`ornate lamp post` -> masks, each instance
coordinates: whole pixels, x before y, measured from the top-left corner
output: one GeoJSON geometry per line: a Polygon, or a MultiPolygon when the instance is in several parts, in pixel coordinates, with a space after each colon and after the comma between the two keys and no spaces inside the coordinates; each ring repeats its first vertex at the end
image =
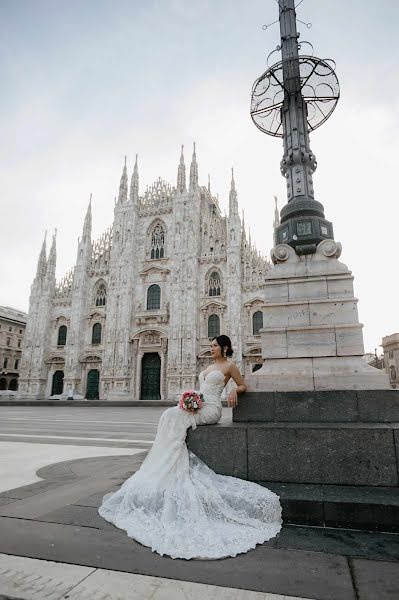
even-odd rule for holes
{"type": "Polygon", "coordinates": [[[339,98],[339,84],[334,69],[334,63],[307,55],[299,55],[300,47],[309,42],[298,43],[299,36],[297,32],[294,0],[279,0],[279,14],[281,45],[277,47],[277,51],[281,51],[282,60],[268,68],[264,74],[256,80],[252,90],[251,116],[256,126],[262,131],[270,135],[283,138],[284,152],[281,164],[281,172],[287,182],[287,203],[282,209],[280,215],[280,223],[276,231],[276,244],[285,243],[291,245],[299,255],[315,253],[317,244],[325,239],[333,239],[333,224],[325,219],[323,205],[314,199],[313,181],[312,176],[317,166],[316,159],[310,148],[309,132],[324,123],[334,110],[339,98]]]}

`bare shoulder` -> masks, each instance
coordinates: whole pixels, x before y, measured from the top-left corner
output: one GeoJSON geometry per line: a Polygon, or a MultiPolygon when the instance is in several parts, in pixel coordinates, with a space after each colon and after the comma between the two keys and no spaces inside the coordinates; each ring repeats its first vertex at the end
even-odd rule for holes
{"type": "Polygon", "coordinates": [[[229,362],[228,365],[227,373],[231,376],[233,376],[233,374],[239,374],[240,372],[237,366],[234,362],[229,362]]]}
{"type": "Polygon", "coordinates": [[[244,382],[244,380],[240,372],[240,371],[235,363],[231,362],[229,365],[228,371],[227,372],[230,377],[234,380],[237,385],[242,385],[244,382]]]}

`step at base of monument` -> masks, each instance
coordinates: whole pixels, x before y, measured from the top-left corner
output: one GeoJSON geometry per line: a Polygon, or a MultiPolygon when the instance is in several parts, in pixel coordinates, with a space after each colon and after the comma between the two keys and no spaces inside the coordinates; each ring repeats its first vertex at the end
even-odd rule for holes
{"type": "Polygon", "coordinates": [[[364,422],[399,422],[399,390],[331,390],[329,391],[273,392],[248,392],[240,396],[238,405],[233,411],[233,422],[240,422],[364,422]]]}
{"type": "Polygon", "coordinates": [[[272,490],[279,496],[283,511],[283,522],[291,524],[387,532],[392,533],[399,533],[399,489],[390,487],[380,488],[365,486],[333,486],[292,484],[258,481],[257,483],[272,490]]]}
{"type": "Polygon", "coordinates": [[[399,423],[223,423],[198,427],[195,431],[189,430],[187,437],[188,447],[212,469],[218,473],[255,481],[268,481],[282,483],[351,486],[371,486],[394,487],[399,486],[399,423]]]}

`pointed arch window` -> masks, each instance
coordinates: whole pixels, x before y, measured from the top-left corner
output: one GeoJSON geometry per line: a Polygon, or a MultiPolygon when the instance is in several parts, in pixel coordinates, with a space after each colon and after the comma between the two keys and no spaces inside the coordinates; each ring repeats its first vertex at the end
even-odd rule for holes
{"type": "Polygon", "coordinates": [[[17,379],[14,378],[10,380],[9,387],[8,389],[12,391],[17,391],[18,387],[18,384],[17,379]]]}
{"type": "Polygon", "coordinates": [[[153,230],[151,238],[151,259],[160,259],[164,258],[165,250],[165,234],[164,229],[161,224],[157,224],[153,230]]]}
{"type": "Polygon", "coordinates": [[[102,332],[102,326],[100,323],[96,323],[93,325],[92,332],[92,344],[95,345],[101,344],[102,332]]]}
{"type": "Polygon", "coordinates": [[[66,344],[67,332],[67,328],[65,325],[61,325],[58,330],[58,336],[57,345],[60,346],[65,346],[66,344]]]}
{"type": "Polygon", "coordinates": [[[209,296],[220,296],[221,290],[221,282],[220,275],[217,271],[213,271],[215,272],[212,272],[209,278],[208,288],[208,292],[209,296]]]}
{"type": "Polygon", "coordinates": [[[253,331],[253,335],[260,335],[260,331],[263,327],[263,312],[261,311],[255,311],[257,312],[253,313],[252,319],[253,331]]]}
{"type": "Polygon", "coordinates": [[[95,305],[98,306],[105,306],[106,304],[106,288],[104,284],[100,284],[97,289],[96,291],[95,298],[95,305]]]}
{"type": "Polygon", "coordinates": [[[208,319],[208,338],[212,338],[216,337],[220,335],[220,319],[218,315],[212,314],[208,319]]]}
{"type": "Polygon", "coordinates": [[[155,284],[153,284],[148,288],[147,295],[147,310],[159,310],[160,308],[161,289],[159,285],[155,284]]]}

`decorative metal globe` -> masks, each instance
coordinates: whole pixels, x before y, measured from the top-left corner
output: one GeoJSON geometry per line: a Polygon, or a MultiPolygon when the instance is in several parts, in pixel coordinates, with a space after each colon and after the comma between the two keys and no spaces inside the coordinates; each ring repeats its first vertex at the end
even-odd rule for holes
{"type": "MultiPolygon", "coordinates": [[[[298,57],[300,77],[299,85],[307,110],[307,121],[310,132],[325,122],[333,112],[337,104],[340,94],[339,82],[335,72],[335,62],[329,59],[323,60],[313,56],[302,55],[298,57]]],[[[281,119],[281,111],[288,82],[283,77],[283,60],[272,66],[260,77],[256,80],[252,88],[251,105],[251,116],[255,125],[263,132],[276,137],[283,137],[283,127],[281,119]]]]}

